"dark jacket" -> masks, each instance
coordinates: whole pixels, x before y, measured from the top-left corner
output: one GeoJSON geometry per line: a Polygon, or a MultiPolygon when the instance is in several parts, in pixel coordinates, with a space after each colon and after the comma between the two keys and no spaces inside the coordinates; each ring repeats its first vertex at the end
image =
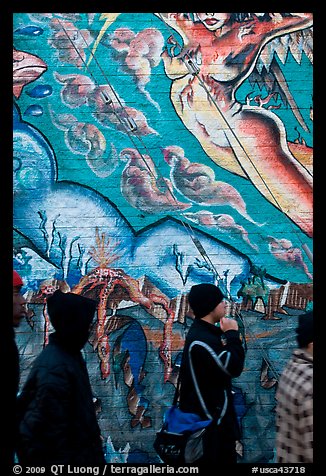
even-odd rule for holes
{"type": "Polygon", "coordinates": [[[191,347],[192,362],[199,389],[208,412],[213,417],[222,417],[221,428],[228,433],[229,438],[236,440],[240,435],[233,403],[231,388],[232,378],[240,375],[243,369],[245,354],[241,342],[238,331],[232,330],[222,333],[220,328],[200,319],[195,319],[186,337],[180,373],[181,384],[180,393],[180,409],[186,412],[192,412],[201,415],[203,419],[208,419],[198,398],[191,373],[189,358],[189,348],[191,347]],[[196,342],[204,343],[204,346],[196,342]]]}
{"type": "Polygon", "coordinates": [[[93,397],[86,365],[80,351],[86,342],[90,325],[94,315],[95,305],[88,306],[88,299],[75,295],[67,295],[63,297],[59,295],[58,302],[48,302],[49,315],[57,331],[49,336],[49,343],[43,350],[34,363],[23,389],[19,399],[19,413],[20,417],[19,432],[19,446],[18,455],[20,464],[57,464],[96,465],[105,463],[103,454],[99,428],[93,403],[93,397]]]}
{"type": "Polygon", "coordinates": [[[0,344],[1,375],[5,384],[5,390],[2,395],[2,402],[3,414],[2,416],[3,428],[6,428],[6,435],[1,439],[0,446],[0,460],[2,467],[8,466],[11,470],[14,463],[15,444],[17,439],[16,402],[19,384],[19,355],[17,345],[15,341],[15,334],[11,322],[5,322],[1,329],[0,344]]]}

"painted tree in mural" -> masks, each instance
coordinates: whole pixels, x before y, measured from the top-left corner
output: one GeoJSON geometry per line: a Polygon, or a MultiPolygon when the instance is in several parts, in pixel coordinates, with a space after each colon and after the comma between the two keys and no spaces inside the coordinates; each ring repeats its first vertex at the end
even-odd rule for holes
{"type": "Polygon", "coordinates": [[[170,309],[168,301],[157,295],[152,293],[148,298],[142,293],[139,287],[139,282],[126,274],[122,269],[113,268],[109,266],[117,259],[118,255],[114,253],[114,248],[118,246],[118,243],[111,247],[109,238],[105,243],[105,234],[99,235],[98,229],[96,229],[96,247],[93,247],[90,253],[98,266],[82,278],[78,284],[73,288],[73,292],[77,294],[85,294],[93,290],[98,290],[98,295],[97,320],[95,346],[101,361],[101,372],[102,378],[107,378],[110,374],[110,349],[108,332],[110,317],[107,313],[107,307],[113,310],[113,316],[119,304],[119,299],[116,299],[108,305],[108,303],[116,287],[121,287],[127,293],[127,297],[123,294],[120,300],[127,300],[141,305],[149,309],[155,304],[161,304],[168,315],[165,326],[162,345],[160,351],[165,367],[164,381],[169,378],[172,369],[171,364],[171,351],[170,346],[174,312],[170,309]]]}

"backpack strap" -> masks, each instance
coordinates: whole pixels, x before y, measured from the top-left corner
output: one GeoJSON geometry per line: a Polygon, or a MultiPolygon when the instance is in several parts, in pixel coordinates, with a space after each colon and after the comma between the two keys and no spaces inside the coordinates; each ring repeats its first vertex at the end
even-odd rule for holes
{"type": "Polygon", "coordinates": [[[179,398],[180,390],[181,381],[180,376],[180,372],[179,372],[175,391],[173,401],[173,406],[176,406],[179,398]]]}

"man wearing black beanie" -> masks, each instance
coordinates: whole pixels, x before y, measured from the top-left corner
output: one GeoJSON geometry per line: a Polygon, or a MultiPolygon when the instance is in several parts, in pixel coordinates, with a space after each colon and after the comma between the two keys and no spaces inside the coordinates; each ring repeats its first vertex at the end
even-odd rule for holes
{"type": "Polygon", "coordinates": [[[313,463],[313,312],[310,311],[299,316],[296,332],[296,336],[298,348],[293,351],[291,358],[284,369],[280,378],[276,395],[277,402],[276,409],[276,446],[277,462],[285,464],[292,463],[313,463]]]}
{"type": "Polygon", "coordinates": [[[239,428],[234,408],[231,382],[233,377],[239,376],[243,369],[245,355],[239,334],[237,320],[226,318],[227,303],[222,292],[217,286],[207,283],[202,283],[192,287],[188,296],[188,301],[195,317],[186,337],[180,372],[180,393],[179,406],[182,411],[197,414],[206,420],[208,412],[215,421],[207,427],[204,435],[203,446],[203,456],[195,461],[196,464],[205,464],[209,465],[237,463],[236,442],[240,437],[239,428]],[[207,411],[205,412],[198,396],[192,375],[193,369],[200,392],[207,411]],[[189,349],[191,353],[191,364],[189,358],[189,349]]]}

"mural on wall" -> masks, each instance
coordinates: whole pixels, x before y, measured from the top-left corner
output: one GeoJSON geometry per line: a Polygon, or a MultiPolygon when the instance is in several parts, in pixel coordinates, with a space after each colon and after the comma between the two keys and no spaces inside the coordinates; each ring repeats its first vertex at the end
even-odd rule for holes
{"type": "Polygon", "coordinates": [[[312,26],[312,14],[296,14],[284,17],[278,13],[260,17],[253,17],[244,22],[239,19],[246,14],[217,14],[195,13],[193,21],[187,14],[157,14],[169,25],[181,34],[184,48],[176,55],[171,57],[166,50],[162,53],[166,74],[173,80],[171,91],[171,99],[178,114],[188,129],[193,131],[209,157],[222,167],[250,180],[266,199],[286,213],[308,236],[312,236],[312,175],[308,168],[311,164],[312,152],[305,149],[304,158],[308,163],[300,163],[301,155],[290,151],[286,141],[286,133],[282,123],[272,111],[267,109],[268,101],[263,101],[257,106],[251,106],[250,96],[245,104],[241,104],[236,98],[237,90],[253,70],[263,47],[274,38],[312,26]],[[201,72],[194,74],[188,68],[189,63],[201,72]],[[204,111],[201,105],[204,100],[208,104],[204,111]],[[179,60],[186,54],[186,63],[179,60]]]}
{"type": "Polygon", "coordinates": [[[312,250],[312,13],[212,13],[15,13],[14,18],[13,58],[14,224],[14,266],[23,276],[30,311],[17,336],[22,362],[22,380],[32,360],[46,343],[51,327],[46,308],[46,297],[58,288],[90,296],[98,302],[96,321],[84,353],[89,368],[108,462],[158,462],[151,443],[174,392],[184,338],[193,319],[186,296],[192,285],[204,281],[219,284],[230,299],[230,314],[238,319],[247,354],[246,369],[234,384],[237,411],[243,435],[238,444],[239,462],[272,461],[274,456],[273,411],[276,381],[293,345],[297,315],[312,306],[313,269],[307,250],[312,250]]]}

